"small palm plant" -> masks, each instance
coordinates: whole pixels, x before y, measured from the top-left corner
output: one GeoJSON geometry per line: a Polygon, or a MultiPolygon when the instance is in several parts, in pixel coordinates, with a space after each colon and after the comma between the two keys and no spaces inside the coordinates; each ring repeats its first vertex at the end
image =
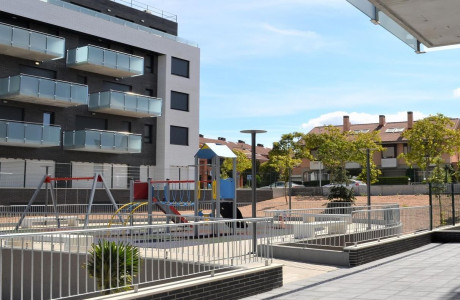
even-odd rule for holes
{"type": "Polygon", "coordinates": [[[88,262],[82,266],[86,268],[88,273],[91,278],[96,278],[97,288],[102,291],[103,294],[108,294],[115,293],[132,289],[132,284],[134,277],[136,277],[139,270],[141,260],[140,258],[139,249],[127,243],[103,240],[99,240],[97,244],[93,243],[89,252],[88,262]]]}

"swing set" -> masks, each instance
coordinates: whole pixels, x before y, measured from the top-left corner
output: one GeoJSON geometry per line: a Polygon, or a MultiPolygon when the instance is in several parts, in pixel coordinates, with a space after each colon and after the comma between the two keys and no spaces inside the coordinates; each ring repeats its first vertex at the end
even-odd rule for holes
{"type": "MultiPolygon", "coordinates": [[[[29,201],[27,206],[16,225],[15,229],[17,232],[23,223],[26,216],[33,205],[40,191],[45,184],[46,194],[50,194],[54,213],[54,217],[51,217],[52,220],[56,220],[57,226],[59,229],[61,226],[61,221],[65,220],[67,217],[60,216],[57,208],[56,189],[56,183],[60,181],[80,181],[84,180],[88,181],[92,181],[92,185],[88,202],[87,210],[85,215],[84,228],[86,229],[88,225],[95,194],[97,183],[101,183],[115,211],[119,209],[107,184],[106,183],[101,173],[95,173],[95,175],[90,177],[52,177],[47,174],[43,177],[29,201]]],[[[28,220],[28,224],[33,224],[33,222],[40,222],[48,217],[41,217],[39,218],[26,218],[28,220]]]]}

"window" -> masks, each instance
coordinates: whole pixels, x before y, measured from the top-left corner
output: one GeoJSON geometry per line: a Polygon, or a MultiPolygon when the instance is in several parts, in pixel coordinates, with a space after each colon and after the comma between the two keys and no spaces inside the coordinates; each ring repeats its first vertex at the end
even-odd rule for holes
{"type": "Polygon", "coordinates": [[[104,81],[103,82],[103,90],[113,90],[123,92],[129,92],[132,90],[132,86],[130,85],[123,84],[114,82],[104,81]]]}
{"type": "Polygon", "coordinates": [[[188,128],[184,127],[175,126],[171,126],[170,129],[170,144],[177,145],[181,145],[188,146],[188,128]]]}
{"type": "Polygon", "coordinates": [[[23,121],[23,114],[24,116],[23,109],[21,108],[12,107],[0,105],[0,119],[6,120],[23,121]]]}
{"type": "Polygon", "coordinates": [[[403,132],[404,130],[404,128],[389,128],[384,132],[389,133],[394,133],[403,132]]]}
{"type": "Polygon", "coordinates": [[[26,74],[34,76],[42,77],[52,79],[56,79],[56,71],[46,69],[35,67],[28,66],[24,65],[20,65],[19,70],[20,68],[20,73],[26,74]]]}
{"type": "Polygon", "coordinates": [[[354,134],[367,133],[369,132],[369,129],[356,129],[358,130],[354,130],[350,133],[354,134]]]}
{"type": "Polygon", "coordinates": [[[152,97],[154,96],[154,94],[153,89],[145,89],[145,95],[152,97]]]}
{"type": "Polygon", "coordinates": [[[152,55],[147,55],[144,57],[145,69],[145,73],[154,73],[154,59],[152,55]]]}
{"type": "Polygon", "coordinates": [[[396,156],[396,146],[394,145],[387,145],[389,146],[384,145],[385,149],[382,153],[382,158],[395,158],[396,156]]]}
{"type": "Polygon", "coordinates": [[[144,124],[144,129],[143,142],[146,143],[151,144],[152,142],[152,125],[148,124],[144,124]]]}
{"type": "Polygon", "coordinates": [[[83,116],[76,116],[76,130],[91,129],[106,130],[107,128],[107,123],[106,119],[98,118],[94,118],[83,116]]]}
{"type": "Polygon", "coordinates": [[[189,96],[188,94],[174,91],[171,91],[171,109],[179,110],[184,111],[189,111],[189,96]]]}
{"type": "Polygon", "coordinates": [[[121,131],[124,132],[131,132],[131,122],[127,121],[122,121],[121,124],[121,131]]]}
{"type": "Polygon", "coordinates": [[[172,58],[171,69],[171,73],[174,75],[176,75],[189,78],[189,61],[173,57],[172,58]]]}
{"type": "Polygon", "coordinates": [[[55,116],[53,112],[44,112],[43,115],[43,124],[46,125],[50,125],[54,124],[54,116],[55,116]]]}

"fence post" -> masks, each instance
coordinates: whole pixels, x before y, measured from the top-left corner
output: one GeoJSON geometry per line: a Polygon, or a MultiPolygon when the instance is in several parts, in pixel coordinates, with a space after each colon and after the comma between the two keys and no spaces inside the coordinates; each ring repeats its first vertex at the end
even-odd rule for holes
{"type": "Polygon", "coordinates": [[[455,225],[455,217],[456,219],[455,212],[455,205],[454,188],[454,184],[452,181],[451,186],[451,191],[452,207],[452,225],[456,226],[455,225]]]}
{"type": "Polygon", "coordinates": [[[429,203],[430,209],[429,207],[430,221],[430,231],[434,230],[433,229],[433,214],[432,197],[432,185],[433,184],[429,183],[429,203]]]}

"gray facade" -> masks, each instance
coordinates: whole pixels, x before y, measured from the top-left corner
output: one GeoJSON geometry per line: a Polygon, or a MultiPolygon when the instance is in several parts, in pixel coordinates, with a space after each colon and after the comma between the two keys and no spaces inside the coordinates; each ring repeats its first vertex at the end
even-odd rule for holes
{"type": "Polygon", "coordinates": [[[11,1],[0,0],[0,44],[0,119],[4,120],[0,126],[7,127],[4,134],[0,133],[0,172],[7,174],[4,167],[12,160],[40,160],[59,164],[84,163],[104,165],[104,170],[115,170],[115,166],[124,166],[124,170],[130,170],[129,178],[151,176],[154,169],[158,178],[167,178],[166,170],[172,165],[193,164],[193,155],[198,146],[199,68],[199,49],[180,40],[177,36],[177,23],[169,19],[156,16],[147,11],[142,11],[108,0],[92,1],[88,0],[56,1],[25,0],[11,1]],[[42,88],[55,85],[55,93],[71,94],[75,85],[87,86],[89,95],[112,90],[119,91],[124,100],[114,98],[109,101],[125,101],[122,109],[91,110],[88,104],[76,105],[70,99],[55,105],[52,100],[44,102],[42,88]],[[65,56],[41,60],[35,59],[25,51],[15,49],[15,35],[23,31],[31,36],[30,43],[35,43],[35,39],[54,38],[65,39],[65,56]],[[59,126],[61,131],[59,145],[45,145],[43,136],[33,143],[35,133],[26,133],[33,125],[25,125],[24,145],[13,142],[11,128],[33,123],[38,126],[47,123],[59,126]],[[170,109],[171,88],[178,92],[187,93],[190,99],[189,111],[175,111],[170,109]],[[188,128],[188,145],[171,146],[169,140],[169,130],[171,125],[188,128]],[[190,74],[187,79],[171,74],[171,57],[177,57],[190,63],[190,74]],[[77,63],[72,65],[70,54],[75,48],[78,53],[88,52],[88,64],[77,63]],[[76,143],[79,136],[74,131],[81,133],[86,143],[97,143],[92,148],[87,146],[73,147],[68,146],[69,141],[76,143]],[[19,95],[8,93],[21,73],[33,76],[21,79],[19,95]],[[39,77],[37,91],[32,97],[21,94],[31,89],[31,81],[39,77]],[[91,66],[92,53],[102,53],[103,63],[91,66]],[[149,106],[149,113],[139,114],[141,103],[149,106]],[[104,131],[100,135],[100,143],[92,139],[99,131],[104,131]],[[71,84],[72,88],[60,87],[62,81],[71,84]],[[150,105],[156,105],[157,113],[150,113],[150,105]],[[150,97],[161,98],[161,104],[155,103],[150,97]],[[10,49],[7,41],[10,30],[12,34],[10,49]],[[113,58],[116,63],[111,67],[106,61],[113,58]],[[126,114],[127,107],[134,105],[133,112],[126,114]],[[122,65],[127,64],[129,71],[122,65]],[[138,66],[132,67],[136,61],[138,66]]]}

